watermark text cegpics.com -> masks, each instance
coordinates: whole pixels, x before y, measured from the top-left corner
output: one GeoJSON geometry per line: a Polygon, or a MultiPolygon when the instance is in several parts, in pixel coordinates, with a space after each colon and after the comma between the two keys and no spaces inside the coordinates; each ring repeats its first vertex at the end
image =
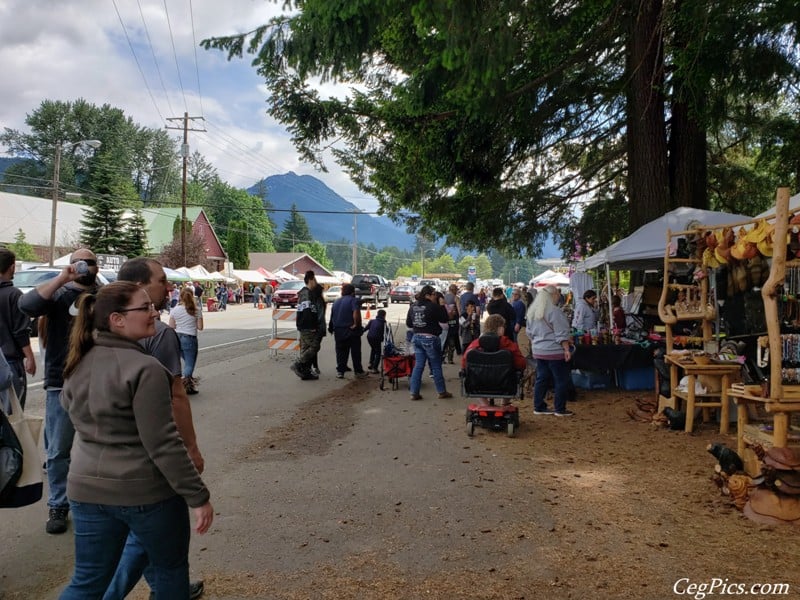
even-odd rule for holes
{"type": "Polygon", "coordinates": [[[717,595],[721,596],[728,595],[746,595],[750,596],[789,595],[790,585],[786,583],[747,583],[731,582],[727,579],[713,578],[707,582],[696,583],[687,578],[681,578],[674,583],[673,588],[674,595],[687,596],[695,600],[702,600],[707,596],[717,595]]]}

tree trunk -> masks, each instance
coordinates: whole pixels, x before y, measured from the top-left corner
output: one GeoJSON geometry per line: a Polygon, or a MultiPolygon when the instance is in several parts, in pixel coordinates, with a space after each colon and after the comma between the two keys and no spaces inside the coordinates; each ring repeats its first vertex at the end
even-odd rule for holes
{"type": "Polygon", "coordinates": [[[669,146],[670,150],[669,161],[670,189],[673,206],[687,206],[708,210],[707,177],[707,148],[706,133],[693,114],[698,107],[693,110],[684,102],[675,100],[672,104],[672,111],[669,146]]]}
{"type": "Polygon", "coordinates": [[[664,111],[665,104],[663,91],[664,71],[661,12],[662,0],[631,0],[630,30],[626,57],[629,86],[627,93],[627,136],[628,184],[630,211],[630,228],[634,230],[675,207],[670,201],[664,111]]]}

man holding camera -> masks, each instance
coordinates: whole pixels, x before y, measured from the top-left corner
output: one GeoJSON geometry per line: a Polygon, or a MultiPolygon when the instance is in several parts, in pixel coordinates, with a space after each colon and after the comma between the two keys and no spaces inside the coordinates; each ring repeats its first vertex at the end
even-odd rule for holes
{"type": "Polygon", "coordinates": [[[46,392],[45,419],[45,444],[47,473],[49,492],[48,503],[49,513],[46,528],[47,533],[59,534],[66,532],[69,505],[66,493],[67,480],[74,429],[68,415],[59,402],[59,398],[63,384],[63,370],[69,347],[69,337],[72,318],[76,313],[75,303],[79,296],[85,293],[95,293],[98,268],[96,255],[89,249],[78,249],[72,253],[70,263],[55,277],[41,284],[19,299],[19,309],[29,317],[46,316],[46,342],[44,384],[46,392]]]}

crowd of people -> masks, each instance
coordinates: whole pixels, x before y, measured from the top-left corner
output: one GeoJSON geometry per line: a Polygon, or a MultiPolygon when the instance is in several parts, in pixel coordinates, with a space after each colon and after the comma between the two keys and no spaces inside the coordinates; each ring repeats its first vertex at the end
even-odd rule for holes
{"type": "MultiPolygon", "coordinates": [[[[12,385],[24,408],[27,375],[35,374],[37,367],[28,332],[29,318],[40,318],[44,363],[46,472],[48,487],[46,533],[57,535],[67,531],[70,513],[75,533],[75,565],[73,578],[60,597],[123,599],[143,576],[157,598],[196,598],[203,592],[202,582],[189,582],[188,548],[190,507],[198,534],[206,532],[214,521],[209,492],[201,478],[205,466],[195,435],[188,395],[198,393],[195,371],[198,353],[198,333],[203,330],[203,288],[190,282],[173,288],[157,260],[136,257],[122,265],[116,282],[97,288],[98,259],[90,249],[77,249],[60,273],[23,296],[13,285],[15,258],[12,252],[0,248],[0,401],[12,385]],[[160,319],[161,310],[169,310],[167,324],[160,319]]],[[[453,283],[445,293],[425,284],[406,313],[407,343],[416,358],[409,383],[411,400],[422,400],[423,376],[427,366],[439,399],[449,398],[443,367],[479,348],[481,335],[496,336],[498,346],[512,351],[515,368],[536,373],[533,388],[534,415],[568,416],[572,328],[561,306],[563,299],[557,287],[547,286],[538,290],[494,288],[487,299],[468,282],[462,291],[453,283]],[[549,389],[555,390],[552,409],[545,399],[549,389]]],[[[303,381],[319,379],[318,357],[324,337],[330,333],[334,342],[337,379],[351,371],[359,379],[379,372],[384,345],[390,332],[383,309],[365,323],[353,285],[345,284],[329,312],[314,271],[307,271],[298,298],[296,323],[301,349],[290,369],[303,381]],[[365,370],[362,360],[362,338],[365,332],[370,353],[365,370]]],[[[589,290],[578,303],[573,320],[585,328],[597,323],[596,294],[589,290]]],[[[269,302],[260,287],[254,287],[254,302],[269,302]]]]}

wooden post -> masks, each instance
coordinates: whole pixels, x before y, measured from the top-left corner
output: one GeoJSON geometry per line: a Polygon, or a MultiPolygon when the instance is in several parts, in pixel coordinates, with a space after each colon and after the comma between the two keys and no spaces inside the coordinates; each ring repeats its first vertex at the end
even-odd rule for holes
{"type": "MultiPolygon", "coordinates": [[[[763,286],[761,292],[764,304],[770,353],[770,398],[777,400],[781,399],[783,395],[781,368],[782,349],[779,316],[777,310],[777,287],[784,284],[786,264],[786,238],[788,227],[789,188],[778,188],[776,201],[775,224],[772,264],[769,277],[763,286]]],[[[775,425],[776,431],[778,426],[776,421],[775,425]]]]}

